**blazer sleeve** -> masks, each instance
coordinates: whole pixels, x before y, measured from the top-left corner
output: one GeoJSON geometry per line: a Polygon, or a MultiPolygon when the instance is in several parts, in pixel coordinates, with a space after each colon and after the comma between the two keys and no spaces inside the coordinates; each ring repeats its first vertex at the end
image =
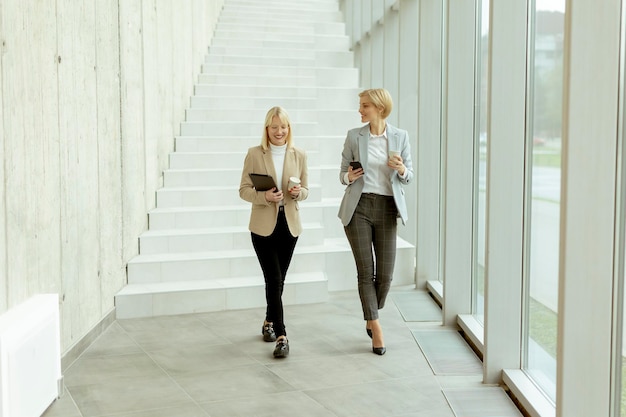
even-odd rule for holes
{"type": "Polygon", "coordinates": [[[245,158],[241,176],[239,191],[240,198],[253,204],[260,205],[268,205],[272,204],[265,199],[265,192],[261,191],[256,191],[250,178],[249,173],[254,172],[255,163],[254,148],[250,148],[245,158]]]}

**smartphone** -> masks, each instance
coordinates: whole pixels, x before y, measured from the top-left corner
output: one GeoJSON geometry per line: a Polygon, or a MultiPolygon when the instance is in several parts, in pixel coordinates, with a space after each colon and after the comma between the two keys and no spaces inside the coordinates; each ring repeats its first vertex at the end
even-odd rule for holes
{"type": "Polygon", "coordinates": [[[351,164],[349,165],[355,170],[363,167],[359,161],[353,161],[349,163],[351,164]]]}

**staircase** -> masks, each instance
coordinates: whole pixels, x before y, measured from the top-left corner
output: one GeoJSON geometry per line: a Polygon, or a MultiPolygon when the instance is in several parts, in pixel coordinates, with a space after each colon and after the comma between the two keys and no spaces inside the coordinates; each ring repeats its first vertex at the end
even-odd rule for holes
{"type": "MultiPolygon", "coordinates": [[[[290,115],[295,146],[307,150],[310,193],[308,199],[300,203],[303,227],[287,277],[283,298],[285,304],[325,302],[328,292],[356,288],[356,272],[353,259],[337,213],[344,187],[339,182],[340,156],[347,129],[361,125],[358,111],[359,75],[353,60],[337,0],[226,0],[204,64],[169,161],[170,167],[164,173],[164,186],[156,194],[156,208],[149,212],[149,230],[140,236],[140,254],[127,264],[128,284],[116,296],[117,318],[131,318],[248,308],[265,306],[264,282],[247,227],[250,213],[250,204],[240,199],[238,191],[243,161],[248,148],[259,144],[266,112],[275,105],[283,106],[290,115]]],[[[399,238],[394,285],[413,284],[414,268],[414,247],[399,238]]]]}

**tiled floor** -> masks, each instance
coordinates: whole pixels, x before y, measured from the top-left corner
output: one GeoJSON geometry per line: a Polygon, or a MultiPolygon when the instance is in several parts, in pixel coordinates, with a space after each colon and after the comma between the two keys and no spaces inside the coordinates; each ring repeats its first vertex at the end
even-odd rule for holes
{"type": "Polygon", "coordinates": [[[291,353],[287,359],[277,360],[272,357],[273,343],[263,343],[260,333],[264,310],[256,309],[117,321],[74,363],[64,370],[66,393],[44,413],[44,417],[253,417],[287,416],[308,417],[504,417],[521,415],[501,388],[481,385],[480,362],[454,330],[440,327],[440,310],[426,293],[406,287],[394,288],[387,305],[381,312],[387,350],[386,356],[376,356],[371,351],[371,342],[365,331],[356,291],[332,293],[328,303],[285,307],[291,353]]]}

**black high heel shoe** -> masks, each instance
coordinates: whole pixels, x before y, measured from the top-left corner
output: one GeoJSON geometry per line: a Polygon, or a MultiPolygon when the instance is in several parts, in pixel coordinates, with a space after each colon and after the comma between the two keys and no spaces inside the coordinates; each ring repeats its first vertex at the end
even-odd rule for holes
{"type": "Polygon", "coordinates": [[[371,338],[373,337],[372,334],[372,330],[368,328],[366,328],[366,331],[369,337],[371,338]]]}
{"type": "Polygon", "coordinates": [[[378,354],[376,355],[381,355],[381,356],[385,354],[386,352],[386,348],[384,347],[372,347],[373,353],[378,354]]]}

